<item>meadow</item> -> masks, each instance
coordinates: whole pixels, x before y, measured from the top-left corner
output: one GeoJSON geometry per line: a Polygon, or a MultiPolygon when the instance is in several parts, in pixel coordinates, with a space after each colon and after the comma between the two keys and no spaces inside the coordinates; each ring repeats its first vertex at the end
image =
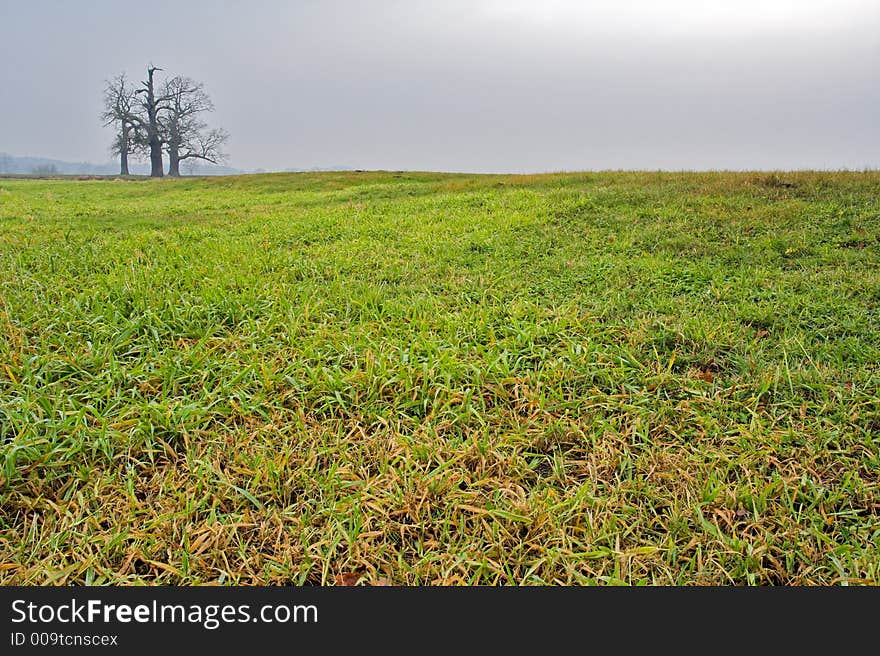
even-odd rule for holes
{"type": "Polygon", "coordinates": [[[0,180],[0,584],[737,584],[877,584],[880,570],[880,173],[591,173],[526,176],[350,172],[167,180],[0,180]]]}

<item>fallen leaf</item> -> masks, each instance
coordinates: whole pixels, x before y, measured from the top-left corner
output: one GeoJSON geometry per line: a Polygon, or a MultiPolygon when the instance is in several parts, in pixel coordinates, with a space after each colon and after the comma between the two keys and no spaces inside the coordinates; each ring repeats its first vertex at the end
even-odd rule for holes
{"type": "Polygon", "coordinates": [[[347,573],[343,573],[336,576],[335,581],[335,585],[340,586],[356,586],[361,577],[361,574],[357,572],[351,572],[347,573]]]}

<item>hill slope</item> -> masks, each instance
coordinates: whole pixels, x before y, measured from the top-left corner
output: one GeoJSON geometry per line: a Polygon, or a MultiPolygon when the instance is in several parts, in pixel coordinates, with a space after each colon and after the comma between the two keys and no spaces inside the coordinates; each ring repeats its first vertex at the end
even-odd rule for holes
{"type": "Polygon", "coordinates": [[[877,583],[880,569],[880,400],[880,174],[596,174],[501,176],[382,173],[336,173],[154,181],[0,181],[0,563],[3,583],[329,583],[356,580],[401,583],[877,583]]]}

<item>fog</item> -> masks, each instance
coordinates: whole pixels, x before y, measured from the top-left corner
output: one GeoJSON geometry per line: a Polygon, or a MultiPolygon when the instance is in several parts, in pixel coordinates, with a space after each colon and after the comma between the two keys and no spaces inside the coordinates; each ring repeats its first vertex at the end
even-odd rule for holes
{"type": "Polygon", "coordinates": [[[880,161],[880,3],[875,0],[674,0],[524,1],[218,2],[84,3],[1,0],[0,15],[0,153],[107,162],[112,134],[99,120],[103,81],[123,71],[139,80],[148,63],[203,81],[218,108],[209,121],[230,131],[230,165],[245,169],[329,167],[510,172],[621,168],[676,169],[876,168],[880,161]]]}

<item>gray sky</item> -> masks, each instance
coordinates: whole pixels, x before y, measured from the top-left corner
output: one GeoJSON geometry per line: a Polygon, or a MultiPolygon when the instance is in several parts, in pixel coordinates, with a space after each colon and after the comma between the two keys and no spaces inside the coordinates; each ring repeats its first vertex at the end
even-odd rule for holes
{"type": "Polygon", "coordinates": [[[524,0],[226,1],[70,2],[0,0],[0,151],[78,161],[107,161],[111,132],[98,121],[103,80],[124,70],[139,79],[148,63],[204,81],[217,106],[212,122],[230,130],[230,164],[245,169],[344,165],[361,168],[479,171],[537,171],[617,168],[666,169],[747,168],[859,168],[880,166],[880,0],[524,0]]]}

